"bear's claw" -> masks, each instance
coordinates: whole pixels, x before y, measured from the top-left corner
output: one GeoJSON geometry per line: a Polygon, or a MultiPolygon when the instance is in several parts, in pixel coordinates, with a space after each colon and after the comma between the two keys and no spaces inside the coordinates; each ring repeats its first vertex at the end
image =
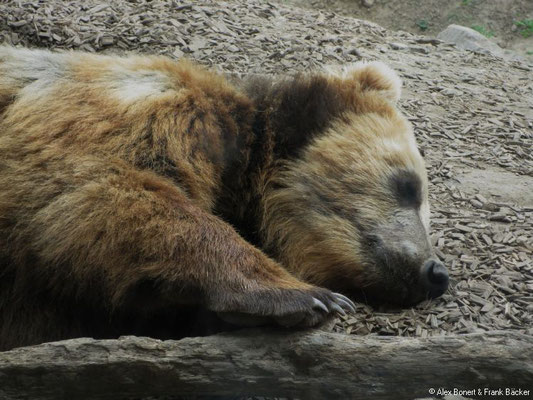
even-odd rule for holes
{"type": "Polygon", "coordinates": [[[329,311],[325,304],[321,301],[315,298],[313,298],[313,308],[316,309],[320,309],[327,313],[329,312],[329,311]]]}
{"type": "Polygon", "coordinates": [[[313,300],[313,309],[319,309],[325,311],[323,312],[329,313],[333,310],[342,315],[346,315],[347,311],[355,314],[355,305],[350,299],[343,295],[339,293],[332,293],[333,300],[328,302],[328,306],[323,302],[314,297],[313,300]]]}
{"type": "Polygon", "coordinates": [[[343,295],[339,293],[333,293],[333,294],[336,298],[336,302],[341,305],[341,306],[344,310],[349,311],[352,313],[356,313],[355,305],[350,299],[343,295]]]}
{"type": "Polygon", "coordinates": [[[342,315],[346,315],[346,312],[336,303],[332,303],[330,306],[333,310],[342,315]]]}

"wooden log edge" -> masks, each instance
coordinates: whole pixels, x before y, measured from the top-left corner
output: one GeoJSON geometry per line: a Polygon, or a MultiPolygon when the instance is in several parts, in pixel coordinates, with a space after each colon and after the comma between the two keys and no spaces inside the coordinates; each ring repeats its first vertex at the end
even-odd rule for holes
{"type": "Polygon", "coordinates": [[[356,336],[313,330],[294,332],[253,329],[205,337],[187,338],[177,341],[162,341],[150,338],[129,336],[110,340],[80,338],[15,349],[0,353],[0,399],[118,399],[166,396],[242,396],[295,397],[301,399],[411,399],[427,397],[438,389],[467,391],[481,389],[472,398],[495,398],[486,394],[488,389],[504,389],[531,390],[533,385],[533,336],[511,331],[497,331],[460,335],[423,338],[356,336]]]}

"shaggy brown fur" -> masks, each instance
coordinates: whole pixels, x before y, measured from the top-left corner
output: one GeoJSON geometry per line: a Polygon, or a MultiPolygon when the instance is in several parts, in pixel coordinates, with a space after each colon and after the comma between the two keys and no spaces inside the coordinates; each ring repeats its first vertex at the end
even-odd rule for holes
{"type": "MultiPolygon", "coordinates": [[[[122,334],[144,334],[162,337],[176,337],[196,332],[199,309],[214,312],[231,321],[274,321],[286,325],[315,325],[339,308],[351,309],[348,299],[312,284],[325,285],[335,289],[390,284],[402,271],[387,276],[378,270],[365,242],[369,231],[385,228],[400,205],[393,192],[421,192],[414,195],[427,204],[427,186],[423,164],[414,144],[410,126],[392,104],[400,96],[398,79],[380,65],[360,66],[346,73],[302,76],[277,81],[258,79],[231,85],[221,76],[185,61],[176,62],[160,57],[114,57],[77,53],[61,53],[0,47],[0,278],[0,349],[75,336],[111,337],[122,334]],[[420,178],[416,189],[394,178],[396,171],[410,171],[420,178]]],[[[427,227],[419,225],[418,239],[427,244],[427,227]]],[[[391,289],[391,300],[398,295],[391,289]]]]}

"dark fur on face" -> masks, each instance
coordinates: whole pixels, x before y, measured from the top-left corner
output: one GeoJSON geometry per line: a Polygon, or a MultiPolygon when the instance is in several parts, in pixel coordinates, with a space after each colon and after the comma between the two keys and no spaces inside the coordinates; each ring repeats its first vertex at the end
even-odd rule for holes
{"type": "Polygon", "coordinates": [[[400,170],[392,176],[391,175],[390,184],[393,192],[399,204],[404,207],[413,207],[417,209],[420,207],[423,201],[422,192],[422,181],[416,172],[412,170],[400,170]]]}

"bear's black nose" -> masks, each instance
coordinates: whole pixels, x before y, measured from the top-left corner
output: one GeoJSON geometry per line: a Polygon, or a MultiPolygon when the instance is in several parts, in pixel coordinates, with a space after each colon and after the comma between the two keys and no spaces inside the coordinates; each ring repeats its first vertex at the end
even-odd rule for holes
{"type": "Polygon", "coordinates": [[[421,272],[422,276],[422,281],[426,287],[430,298],[434,298],[438,297],[444,293],[448,287],[449,281],[449,275],[447,270],[444,266],[439,260],[431,259],[426,261],[423,267],[421,272]]]}

